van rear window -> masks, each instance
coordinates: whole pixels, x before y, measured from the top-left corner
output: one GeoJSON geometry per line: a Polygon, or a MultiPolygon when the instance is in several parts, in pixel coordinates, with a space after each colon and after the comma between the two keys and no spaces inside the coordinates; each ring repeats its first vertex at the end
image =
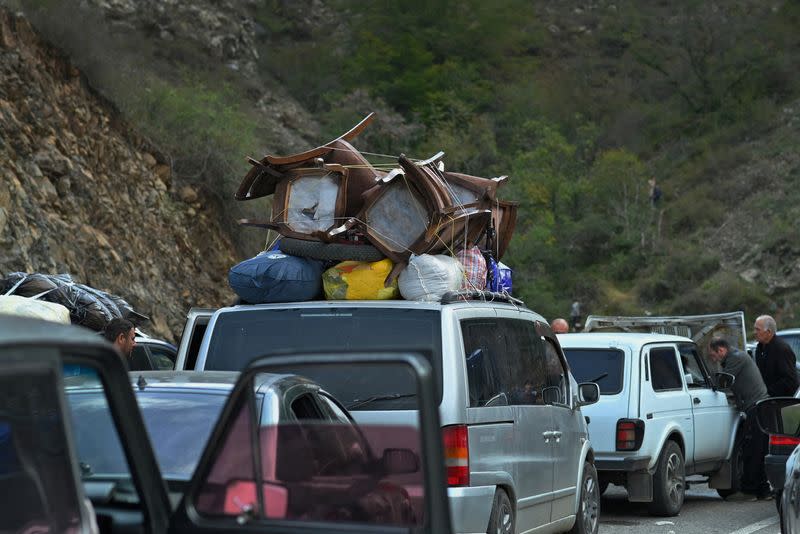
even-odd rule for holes
{"type": "Polygon", "coordinates": [[[586,349],[566,348],[562,347],[570,366],[571,371],[578,383],[585,382],[596,382],[600,389],[601,394],[613,395],[622,392],[622,383],[624,355],[622,351],[617,349],[586,349]]]}
{"type": "MultiPolygon", "coordinates": [[[[437,377],[439,396],[441,400],[442,378],[441,318],[438,310],[425,309],[358,307],[257,309],[219,314],[213,328],[204,369],[242,371],[252,359],[288,351],[316,353],[325,352],[405,351],[423,353],[429,360],[437,377]]],[[[416,400],[408,397],[358,406],[365,396],[364,388],[354,388],[353,381],[362,382],[368,377],[360,376],[359,370],[353,368],[351,377],[345,382],[337,376],[308,376],[318,382],[344,405],[365,410],[395,410],[416,408],[416,400]]],[[[372,376],[366,381],[371,383],[372,395],[381,394],[390,395],[394,393],[392,376],[372,376]]]]}

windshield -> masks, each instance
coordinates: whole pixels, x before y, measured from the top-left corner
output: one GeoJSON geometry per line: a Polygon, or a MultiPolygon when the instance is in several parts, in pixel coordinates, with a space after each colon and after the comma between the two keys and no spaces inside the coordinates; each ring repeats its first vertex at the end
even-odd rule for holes
{"type": "MultiPolygon", "coordinates": [[[[137,391],[137,400],[161,470],[166,479],[189,480],[227,397],[227,391],[184,391],[137,391]]],[[[67,397],[71,410],[75,432],[78,456],[84,477],[129,477],[129,472],[103,391],[99,389],[85,390],[68,390],[67,397]]]]}
{"type": "Polygon", "coordinates": [[[622,386],[624,354],[620,349],[585,349],[563,348],[564,352],[567,359],[572,373],[578,383],[587,382],[594,382],[598,384],[601,394],[616,394],[622,392],[622,386]]]}
{"type": "MultiPolygon", "coordinates": [[[[321,308],[251,309],[244,312],[219,313],[213,331],[205,365],[205,370],[230,370],[241,371],[252,359],[280,351],[301,349],[305,352],[378,351],[404,350],[420,352],[428,357],[437,377],[439,394],[441,399],[441,328],[439,311],[398,308],[325,307],[321,308]]],[[[305,375],[319,383],[346,406],[356,410],[391,410],[414,409],[417,401],[414,396],[407,396],[408,388],[380,372],[373,373],[339,370],[321,373],[306,370],[305,375]],[[363,402],[377,395],[391,395],[392,398],[363,402]]]]}

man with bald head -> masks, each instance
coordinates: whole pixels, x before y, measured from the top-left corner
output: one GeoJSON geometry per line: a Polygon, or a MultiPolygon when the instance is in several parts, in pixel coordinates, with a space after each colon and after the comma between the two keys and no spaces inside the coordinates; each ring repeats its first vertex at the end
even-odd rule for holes
{"type": "Polygon", "coordinates": [[[557,318],[552,321],[551,326],[552,331],[556,334],[562,334],[569,333],[569,325],[565,319],[561,318],[557,318]]]}
{"type": "Polygon", "coordinates": [[[793,396],[800,383],[798,379],[796,368],[796,358],[790,346],[776,335],[777,327],[775,319],[768,315],[762,315],[755,320],[755,337],[758,342],[755,354],[756,363],[761,373],[768,390],[769,396],[793,396]]]}

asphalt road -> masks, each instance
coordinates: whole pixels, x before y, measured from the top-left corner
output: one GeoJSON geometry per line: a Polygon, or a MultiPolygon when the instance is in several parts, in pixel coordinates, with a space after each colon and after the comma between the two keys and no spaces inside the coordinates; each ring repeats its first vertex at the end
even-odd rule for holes
{"type": "Polygon", "coordinates": [[[602,499],[599,531],[603,534],[636,534],[640,533],[653,534],[780,534],[777,511],[774,500],[751,502],[725,502],[712,490],[704,485],[690,485],[681,513],[675,517],[661,518],[648,515],[646,504],[627,502],[625,489],[610,485],[602,499]]]}

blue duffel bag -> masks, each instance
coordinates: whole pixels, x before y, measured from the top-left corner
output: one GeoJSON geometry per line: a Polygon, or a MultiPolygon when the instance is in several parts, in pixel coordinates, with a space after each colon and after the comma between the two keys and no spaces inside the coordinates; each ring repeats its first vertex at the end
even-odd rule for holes
{"type": "Polygon", "coordinates": [[[324,262],[311,259],[287,255],[278,250],[269,250],[242,262],[231,268],[228,277],[229,285],[242,300],[249,303],[294,302],[312,300],[321,294],[322,286],[321,276],[324,269],[324,262]]]}

